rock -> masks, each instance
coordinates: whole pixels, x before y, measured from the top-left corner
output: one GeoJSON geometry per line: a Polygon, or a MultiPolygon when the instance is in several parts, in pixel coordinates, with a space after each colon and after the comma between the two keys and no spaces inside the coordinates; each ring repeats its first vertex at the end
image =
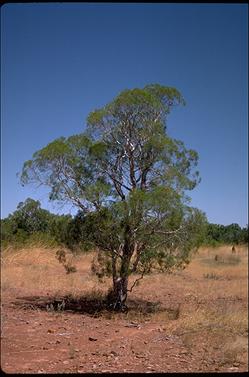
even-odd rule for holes
{"type": "Polygon", "coordinates": [[[138,324],[132,321],[133,322],[131,322],[124,326],[127,327],[131,328],[134,327],[140,327],[138,328],[142,327],[138,324]]]}
{"type": "Polygon", "coordinates": [[[91,337],[87,338],[91,341],[97,341],[97,338],[91,337]]]}

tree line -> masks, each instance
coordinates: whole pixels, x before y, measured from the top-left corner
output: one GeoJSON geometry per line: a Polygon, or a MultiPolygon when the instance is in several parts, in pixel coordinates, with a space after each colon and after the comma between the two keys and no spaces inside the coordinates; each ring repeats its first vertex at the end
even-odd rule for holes
{"type": "MultiPolygon", "coordinates": [[[[69,215],[58,215],[51,213],[47,210],[41,208],[40,202],[29,198],[19,203],[16,210],[6,218],[1,220],[1,240],[3,248],[9,245],[20,247],[31,243],[40,242],[53,246],[64,246],[74,251],[83,252],[95,247],[96,244],[100,243],[100,238],[104,236],[104,231],[103,227],[108,216],[107,211],[93,212],[89,214],[85,214],[80,210],[75,216],[69,215]]],[[[205,230],[202,235],[201,245],[218,246],[224,244],[231,244],[235,245],[248,243],[248,226],[241,228],[238,224],[234,223],[226,225],[207,223],[205,230]]]]}

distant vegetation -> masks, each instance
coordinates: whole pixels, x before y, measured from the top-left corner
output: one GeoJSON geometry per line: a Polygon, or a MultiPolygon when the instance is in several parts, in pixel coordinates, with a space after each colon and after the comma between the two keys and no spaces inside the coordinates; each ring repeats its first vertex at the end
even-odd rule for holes
{"type": "Polygon", "coordinates": [[[224,225],[215,224],[209,223],[207,226],[205,238],[203,242],[205,244],[212,246],[218,246],[224,244],[232,244],[234,245],[248,243],[248,224],[247,227],[241,228],[238,224],[234,223],[231,224],[226,226],[224,225]]]}
{"type": "MultiPolygon", "coordinates": [[[[100,217],[93,213],[85,215],[80,211],[73,217],[70,215],[56,215],[51,213],[47,210],[41,208],[40,202],[29,198],[24,202],[20,202],[15,211],[6,218],[1,220],[1,239],[2,247],[4,248],[10,245],[18,248],[36,244],[42,244],[46,246],[64,246],[74,251],[86,251],[90,249],[98,238],[103,236],[99,230],[101,221],[104,217],[103,212],[100,217]]],[[[202,241],[202,245],[218,246],[224,244],[229,244],[234,245],[248,243],[248,227],[242,228],[237,224],[223,225],[208,223],[205,234],[202,241]]]]}

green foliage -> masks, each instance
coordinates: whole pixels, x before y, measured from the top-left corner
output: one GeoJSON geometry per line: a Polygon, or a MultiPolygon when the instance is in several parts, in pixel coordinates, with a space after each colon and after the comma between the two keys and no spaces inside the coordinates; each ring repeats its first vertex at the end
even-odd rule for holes
{"type": "Polygon", "coordinates": [[[17,207],[17,210],[13,214],[11,219],[17,228],[23,229],[27,234],[31,234],[35,232],[44,232],[47,230],[50,216],[49,212],[40,208],[40,202],[29,198],[24,202],[20,202],[17,207]]]}
{"type": "Polygon", "coordinates": [[[104,178],[99,176],[98,172],[95,166],[96,157],[99,157],[103,148],[99,143],[95,145],[86,135],[81,134],[72,136],[68,138],[60,138],[49,144],[44,148],[34,153],[33,160],[24,163],[21,175],[21,180],[22,184],[37,182],[41,182],[51,189],[49,196],[49,200],[55,200],[64,202],[67,201],[74,204],[82,210],[87,211],[101,206],[105,196],[109,194],[110,186],[106,183],[104,178]]]}
{"type": "Polygon", "coordinates": [[[55,215],[51,214],[49,225],[48,234],[49,232],[50,236],[54,238],[58,244],[66,245],[70,243],[70,236],[68,232],[69,225],[72,220],[72,216],[70,215],[55,215]]]}
{"type": "Polygon", "coordinates": [[[72,248],[78,245],[80,245],[82,249],[86,251],[98,247],[105,250],[109,250],[112,248],[117,248],[119,244],[118,236],[120,229],[118,229],[118,224],[115,220],[111,211],[107,208],[103,208],[98,211],[92,212],[86,214],[80,210],[70,223],[68,229],[70,242],[67,244],[72,248]]]}
{"type": "Polygon", "coordinates": [[[215,224],[209,223],[207,227],[205,239],[204,243],[208,245],[214,246],[218,246],[222,244],[234,244],[234,245],[242,243],[248,243],[248,225],[246,228],[242,228],[237,224],[234,223],[226,226],[224,225],[215,224]]]}
{"type": "Polygon", "coordinates": [[[62,221],[63,217],[52,215],[49,211],[45,210],[40,207],[40,202],[29,198],[24,202],[20,202],[17,207],[16,211],[15,211],[5,219],[1,220],[1,241],[3,242],[3,246],[6,247],[10,244],[15,247],[23,247],[35,244],[44,245],[52,247],[65,240],[58,236],[59,232],[62,236],[66,230],[66,229],[61,226],[55,231],[54,223],[56,218],[58,218],[62,221]]]}
{"type": "Polygon", "coordinates": [[[59,245],[55,237],[53,237],[50,233],[46,232],[34,232],[36,233],[32,233],[26,240],[24,246],[38,246],[38,245],[42,247],[51,248],[57,247],[59,245]]]}

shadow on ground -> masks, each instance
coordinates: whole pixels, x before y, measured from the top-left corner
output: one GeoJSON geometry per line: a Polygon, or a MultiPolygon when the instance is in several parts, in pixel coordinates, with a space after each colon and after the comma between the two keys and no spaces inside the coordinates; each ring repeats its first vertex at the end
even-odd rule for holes
{"type": "MultiPolygon", "coordinates": [[[[33,296],[17,297],[15,302],[12,302],[13,305],[23,309],[42,310],[49,312],[68,312],[85,314],[96,317],[101,315],[109,317],[110,314],[114,314],[115,312],[110,306],[106,298],[107,297],[89,297],[89,295],[83,295],[77,298],[76,298],[69,295],[58,297],[50,296],[33,296]]],[[[127,299],[127,309],[124,313],[130,313],[136,315],[150,316],[152,314],[162,312],[167,312],[172,319],[177,319],[179,314],[178,312],[178,308],[170,308],[162,307],[159,301],[155,302],[139,299],[127,299]]]]}

